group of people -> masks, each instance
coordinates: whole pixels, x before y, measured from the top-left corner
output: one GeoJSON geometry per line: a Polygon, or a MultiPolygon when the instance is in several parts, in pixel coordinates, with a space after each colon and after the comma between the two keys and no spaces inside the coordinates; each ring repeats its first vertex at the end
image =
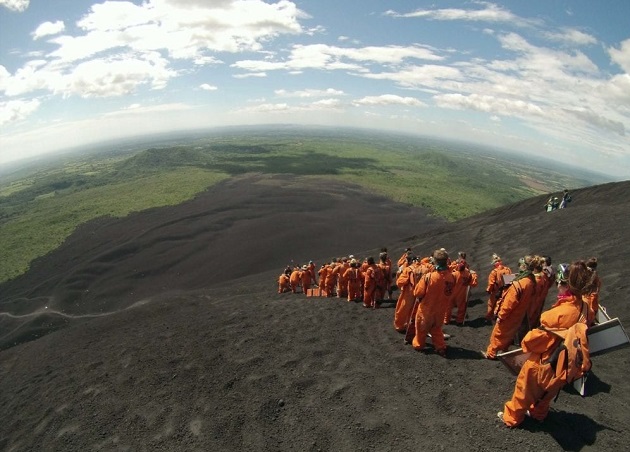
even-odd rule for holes
{"type": "MultiPolygon", "coordinates": [[[[486,289],[488,297],[485,320],[493,326],[487,349],[481,352],[485,359],[497,360],[497,354],[518,343],[529,356],[518,376],[513,396],[498,415],[508,427],[518,426],[527,415],[540,421],[546,417],[550,403],[567,382],[566,378],[558,378],[552,357],[562,342],[561,333],[579,322],[589,327],[595,322],[601,284],[597,271],[597,258],[560,265],[554,269],[549,256],[527,255],[518,260],[518,271],[514,274],[497,254],[493,254],[486,289]],[[558,289],[557,300],[549,310],[543,312],[548,292],[555,283],[558,289]]],[[[409,247],[397,261],[397,270],[392,272],[392,263],[385,248],[380,252],[378,264],[371,256],[361,262],[352,256],[335,259],[321,267],[316,274],[314,262],[298,267],[288,267],[280,277],[278,292],[298,292],[301,288],[305,293],[313,284],[326,296],[362,302],[365,308],[378,308],[380,301],[392,299],[393,290],[399,290],[393,322],[394,329],[405,335],[405,341],[419,351],[426,352],[426,338],[430,335],[434,351],[445,358],[447,349],[442,326],[452,321],[452,315],[455,310],[455,325],[464,326],[470,288],[478,285],[478,274],[467,265],[465,252],[459,252],[457,258],[452,261],[444,248],[435,250],[430,257],[418,258],[409,247]]]]}
{"type": "Polygon", "coordinates": [[[547,212],[559,209],[567,208],[569,201],[570,203],[572,199],[567,189],[564,190],[560,198],[556,196],[551,196],[548,200],[544,207],[547,212]]]}

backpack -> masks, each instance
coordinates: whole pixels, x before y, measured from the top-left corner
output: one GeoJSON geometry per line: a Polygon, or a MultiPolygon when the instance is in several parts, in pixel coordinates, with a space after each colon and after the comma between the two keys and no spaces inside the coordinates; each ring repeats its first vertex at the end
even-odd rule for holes
{"type": "Polygon", "coordinates": [[[554,368],[556,378],[564,381],[568,384],[581,377],[590,370],[591,366],[587,334],[587,325],[583,323],[579,322],[569,328],[561,330],[554,330],[541,328],[561,338],[562,340],[553,352],[547,362],[554,368]]]}

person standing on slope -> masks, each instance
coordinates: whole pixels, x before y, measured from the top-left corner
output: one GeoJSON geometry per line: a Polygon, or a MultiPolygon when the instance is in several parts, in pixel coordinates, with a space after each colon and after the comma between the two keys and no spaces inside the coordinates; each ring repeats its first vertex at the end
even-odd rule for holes
{"type": "Polygon", "coordinates": [[[427,334],[430,333],[434,349],[439,355],[446,357],[447,348],[442,329],[443,319],[453,293],[455,282],[452,272],[448,268],[448,253],[443,249],[435,251],[433,255],[435,270],[427,274],[418,281],[414,289],[414,297],[419,300],[415,321],[415,335],[411,344],[415,350],[422,351],[425,347],[427,334]]]}
{"type": "Polygon", "coordinates": [[[498,298],[500,298],[504,288],[503,275],[508,275],[512,273],[511,269],[508,267],[503,265],[501,258],[495,253],[492,257],[492,262],[493,268],[489,274],[488,278],[488,282],[486,290],[489,296],[487,304],[487,310],[485,318],[487,322],[492,322],[498,298]]]}
{"type": "Polygon", "coordinates": [[[362,296],[361,288],[362,284],[361,282],[362,276],[361,270],[359,269],[359,265],[356,259],[353,258],[350,262],[350,267],[345,272],[343,276],[347,283],[347,298],[348,302],[360,300],[362,296]]]}
{"type": "Polygon", "coordinates": [[[406,254],[406,264],[400,266],[401,270],[396,282],[400,292],[397,302],[394,317],[394,329],[402,334],[406,331],[408,322],[412,311],[415,299],[413,292],[415,284],[415,279],[413,263],[415,258],[410,254],[406,254]]]}
{"type": "Polygon", "coordinates": [[[377,289],[377,284],[382,278],[378,274],[381,270],[375,263],[374,257],[367,257],[367,265],[363,273],[364,275],[364,285],[363,306],[367,308],[375,308],[376,306],[375,294],[377,289]]]}
{"type": "Polygon", "coordinates": [[[469,270],[465,260],[461,260],[456,264],[456,268],[452,272],[455,279],[455,285],[449,306],[444,317],[444,325],[450,324],[453,308],[456,308],[456,323],[459,327],[464,325],[469,289],[472,285],[472,275],[470,270],[469,270]]]}
{"type": "Polygon", "coordinates": [[[535,294],[535,278],[532,271],[541,264],[542,260],[539,256],[531,256],[527,255],[519,260],[519,273],[511,284],[506,290],[495,309],[496,313],[496,321],[490,338],[490,342],[485,352],[481,352],[486,359],[496,359],[497,352],[507,350],[519,329],[528,310],[530,304],[535,294]]]}
{"type": "MultiPolygon", "coordinates": [[[[541,315],[541,327],[530,331],[521,342],[523,351],[531,354],[520,370],[511,400],[505,403],[503,412],[496,413],[507,427],[517,427],[527,415],[539,421],[546,419],[551,402],[567,382],[566,378],[558,378],[551,357],[561,341],[559,337],[549,331],[555,329],[568,329],[578,322],[586,324],[592,312],[585,314],[585,310],[589,310],[588,306],[581,300],[582,294],[592,290],[592,281],[590,273],[583,261],[576,261],[569,267],[565,263],[559,266],[557,276],[559,293],[557,302],[552,308],[541,315]]],[[[591,361],[583,363],[582,371],[589,371],[591,361]]]]}
{"type": "Polygon", "coordinates": [[[597,314],[599,307],[599,293],[601,289],[601,280],[598,275],[597,270],[597,266],[598,260],[596,257],[592,257],[585,263],[590,272],[593,282],[590,287],[588,292],[583,294],[583,300],[587,302],[595,314],[597,314]]]}

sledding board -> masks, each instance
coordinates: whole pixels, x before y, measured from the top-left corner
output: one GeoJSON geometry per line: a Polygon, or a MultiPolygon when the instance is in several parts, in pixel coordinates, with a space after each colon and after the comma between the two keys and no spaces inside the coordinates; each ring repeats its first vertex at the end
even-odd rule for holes
{"type": "MultiPolygon", "coordinates": [[[[625,347],[630,345],[630,341],[619,319],[615,318],[599,324],[594,325],[587,330],[587,334],[589,343],[589,352],[590,356],[599,355],[625,347]]],[[[523,352],[522,347],[514,350],[497,354],[497,358],[515,375],[518,375],[522,366],[531,354],[523,352]]],[[[573,386],[580,395],[585,396],[585,392],[586,377],[583,377],[573,382],[573,386]]]]}
{"type": "Polygon", "coordinates": [[[604,322],[591,326],[587,331],[589,346],[589,352],[591,356],[608,352],[630,345],[630,340],[621,323],[617,317],[604,322]]]}
{"type": "Polygon", "coordinates": [[[497,353],[496,357],[515,375],[518,375],[522,366],[529,357],[531,353],[523,352],[522,347],[517,349],[502,353],[497,353]]]}
{"type": "Polygon", "coordinates": [[[600,305],[599,304],[598,310],[596,314],[596,319],[597,323],[604,323],[607,321],[611,320],[611,318],[607,313],[606,308],[600,305]]]}
{"type": "Polygon", "coordinates": [[[512,283],[516,276],[516,274],[503,274],[502,276],[503,284],[504,286],[508,286],[512,283]]]}
{"type": "Polygon", "coordinates": [[[322,296],[322,290],[318,288],[308,288],[307,291],[306,296],[309,297],[318,297],[322,296]]]}

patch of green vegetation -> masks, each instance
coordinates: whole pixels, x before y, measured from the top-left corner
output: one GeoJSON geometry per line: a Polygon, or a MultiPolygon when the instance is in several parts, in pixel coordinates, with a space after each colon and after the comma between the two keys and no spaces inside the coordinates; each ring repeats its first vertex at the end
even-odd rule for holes
{"type": "Polygon", "coordinates": [[[39,198],[30,202],[29,208],[0,226],[0,254],[4,257],[0,262],[0,282],[13,278],[25,272],[33,260],[57,248],[79,225],[96,218],[104,216],[122,217],[132,212],[150,208],[178,204],[193,197],[210,186],[226,178],[227,175],[198,168],[176,168],[153,175],[135,178],[130,180],[61,193],[53,197],[39,198]]]}

